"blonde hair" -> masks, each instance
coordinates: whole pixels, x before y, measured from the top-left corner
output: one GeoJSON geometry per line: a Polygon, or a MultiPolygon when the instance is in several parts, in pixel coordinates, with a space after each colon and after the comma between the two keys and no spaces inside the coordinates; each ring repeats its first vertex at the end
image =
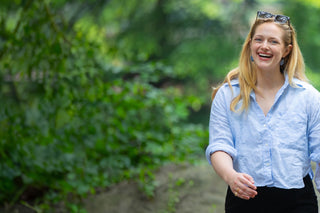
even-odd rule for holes
{"type": "Polygon", "coordinates": [[[243,45],[239,61],[239,66],[229,72],[222,83],[217,87],[213,89],[212,96],[212,101],[216,94],[219,89],[223,84],[228,83],[231,90],[232,88],[230,81],[234,79],[238,79],[240,88],[240,94],[233,99],[230,105],[230,109],[235,112],[238,110],[235,109],[240,100],[242,100],[242,104],[238,111],[248,110],[250,102],[250,94],[252,90],[256,90],[256,85],[257,77],[255,65],[251,62],[250,58],[251,54],[250,45],[251,40],[254,35],[257,28],[260,25],[267,22],[273,22],[285,31],[283,39],[286,47],[291,44],[292,48],[290,52],[284,59],[284,65],[280,67],[281,72],[285,72],[287,73],[290,85],[294,85],[292,81],[294,77],[303,81],[307,81],[305,74],[305,69],[304,60],[301,52],[297,42],[295,29],[292,25],[275,23],[273,19],[257,19],[252,26],[250,31],[243,45]]]}

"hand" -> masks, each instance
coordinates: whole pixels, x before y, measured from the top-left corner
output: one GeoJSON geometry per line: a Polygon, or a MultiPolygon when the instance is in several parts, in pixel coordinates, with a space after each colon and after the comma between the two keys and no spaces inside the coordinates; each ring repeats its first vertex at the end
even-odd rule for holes
{"type": "Polygon", "coordinates": [[[231,190],[234,194],[236,196],[243,199],[249,200],[250,198],[254,198],[257,194],[257,190],[256,192],[257,187],[254,185],[254,181],[252,177],[250,175],[242,173],[239,173],[235,172],[230,178],[228,182],[228,186],[229,185],[231,190]]]}

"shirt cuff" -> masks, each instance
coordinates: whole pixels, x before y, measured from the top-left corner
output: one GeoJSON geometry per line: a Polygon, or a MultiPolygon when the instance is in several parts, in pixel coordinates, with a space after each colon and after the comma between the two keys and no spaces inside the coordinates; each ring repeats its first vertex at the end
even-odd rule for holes
{"type": "Polygon", "coordinates": [[[232,147],[220,146],[211,146],[209,145],[206,150],[206,157],[209,164],[211,165],[211,156],[214,152],[221,151],[222,151],[230,155],[232,159],[235,159],[237,155],[237,151],[232,147]]]}

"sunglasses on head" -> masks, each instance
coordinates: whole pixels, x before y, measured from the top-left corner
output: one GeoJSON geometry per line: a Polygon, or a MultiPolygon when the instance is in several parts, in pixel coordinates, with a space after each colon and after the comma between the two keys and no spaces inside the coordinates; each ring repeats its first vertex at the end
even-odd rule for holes
{"type": "Polygon", "coordinates": [[[267,19],[274,18],[274,22],[282,24],[284,24],[288,23],[288,26],[290,26],[290,17],[282,15],[276,15],[266,12],[262,11],[258,11],[257,13],[256,20],[259,19],[267,19]]]}

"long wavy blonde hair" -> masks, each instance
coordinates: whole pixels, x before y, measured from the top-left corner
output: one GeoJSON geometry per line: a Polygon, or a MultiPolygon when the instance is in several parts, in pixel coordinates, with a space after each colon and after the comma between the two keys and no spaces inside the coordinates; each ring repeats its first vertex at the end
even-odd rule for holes
{"type": "Polygon", "coordinates": [[[212,101],[216,94],[219,89],[224,83],[228,83],[230,88],[232,88],[230,81],[234,79],[238,79],[240,88],[240,94],[233,99],[230,105],[230,108],[233,112],[247,110],[249,106],[250,102],[250,94],[252,90],[256,90],[257,74],[257,70],[254,64],[250,59],[251,54],[250,45],[252,39],[258,26],[264,23],[269,22],[273,22],[279,26],[279,27],[285,31],[284,35],[283,40],[286,47],[291,44],[292,48],[291,52],[284,58],[284,65],[280,67],[281,72],[286,72],[288,76],[290,85],[294,85],[292,81],[294,77],[303,81],[307,81],[305,74],[305,66],[303,57],[297,42],[295,29],[292,25],[275,23],[273,19],[257,19],[252,26],[250,31],[243,45],[239,61],[239,66],[228,73],[223,82],[217,87],[213,89],[212,96],[212,101]],[[240,100],[242,100],[241,108],[238,110],[235,109],[240,100]]]}

